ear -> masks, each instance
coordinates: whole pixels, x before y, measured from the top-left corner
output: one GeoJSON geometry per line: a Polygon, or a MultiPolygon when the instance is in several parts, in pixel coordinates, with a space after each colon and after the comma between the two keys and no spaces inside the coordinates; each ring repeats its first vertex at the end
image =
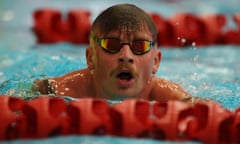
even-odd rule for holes
{"type": "Polygon", "coordinates": [[[92,47],[88,47],[86,50],[86,54],[85,52],[88,67],[90,70],[95,68],[94,59],[94,55],[93,48],[92,47]]]}
{"type": "Polygon", "coordinates": [[[160,65],[160,60],[161,62],[162,55],[160,50],[156,50],[156,54],[154,58],[154,63],[153,67],[152,74],[155,74],[157,72],[160,65]]]}

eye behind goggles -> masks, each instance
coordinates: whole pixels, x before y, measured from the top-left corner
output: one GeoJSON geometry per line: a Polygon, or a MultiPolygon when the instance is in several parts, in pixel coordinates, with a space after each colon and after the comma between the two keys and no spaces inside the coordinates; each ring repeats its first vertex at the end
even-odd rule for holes
{"type": "Polygon", "coordinates": [[[135,40],[130,43],[123,43],[117,38],[96,38],[95,36],[95,40],[102,49],[109,53],[114,54],[118,52],[119,52],[123,45],[129,45],[130,48],[132,52],[136,55],[142,55],[150,51],[153,46],[155,43],[154,41],[144,40],[135,40]]]}

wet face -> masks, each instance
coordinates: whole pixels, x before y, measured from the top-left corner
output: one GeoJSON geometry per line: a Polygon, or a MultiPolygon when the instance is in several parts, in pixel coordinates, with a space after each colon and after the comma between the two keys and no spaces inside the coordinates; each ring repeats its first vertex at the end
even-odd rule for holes
{"type": "MultiPolygon", "coordinates": [[[[156,73],[160,62],[161,56],[161,52],[155,48],[158,46],[154,45],[150,51],[142,55],[137,55],[133,53],[128,44],[123,44],[119,52],[113,54],[105,51],[95,42],[93,42],[92,47],[88,49],[87,59],[89,68],[94,73],[92,73],[95,84],[96,89],[99,96],[110,99],[121,99],[129,97],[137,97],[149,88],[149,83],[154,73],[156,73]]],[[[115,38],[120,39],[121,43],[130,43],[135,40],[145,40],[154,41],[151,34],[148,29],[145,28],[140,31],[133,31],[125,29],[121,29],[107,33],[102,35],[98,33],[95,34],[96,37],[101,38],[115,38]]]]}

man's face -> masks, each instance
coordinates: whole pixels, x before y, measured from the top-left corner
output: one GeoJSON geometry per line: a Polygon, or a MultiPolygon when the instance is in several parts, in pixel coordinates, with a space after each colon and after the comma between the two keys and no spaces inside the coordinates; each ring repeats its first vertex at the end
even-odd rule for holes
{"type": "MultiPolygon", "coordinates": [[[[95,42],[95,46],[91,51],[89,56],[88,61],[92,61],[94,70],[93,77],[95,84],[97,92],[100,97],[111,99],[122,99],[128,97],[136,97],[148,89],[149,81],[151,80],[152,76],[157,70],[160,62],[161,56],[161,52],[155,48],[158,46],[154,45],[150,51],[142,55],[135,55],[130,48],[129,44],[123,44],[119,52],[113,54],[105,51],[95,42]]],[[[130,43],[135,40],[146,40],[153,41],[151,34],[148,30],[143,30],[135,32],[128,31],[122,30],[119,30],[108,33],[107,35],[96,34],[96,37],[100,38],[107,37],[120,39],[121,43],[130,43]]]]}

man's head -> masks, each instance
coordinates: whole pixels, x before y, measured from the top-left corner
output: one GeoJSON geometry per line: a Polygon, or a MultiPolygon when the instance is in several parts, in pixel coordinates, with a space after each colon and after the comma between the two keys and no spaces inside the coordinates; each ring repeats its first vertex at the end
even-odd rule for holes
{"type": "Polygon", "coordinates": [[[147,28],[151,33],[154,40],[157,40],[157,32],[155,24],[151,18],[146,12],[139,8],[134,5],[128,4],[120,4],[111,7],[102,12],[95,20],[92,25],[91,33],[99,33],[103,35],[104,36],[113,31],[114,30],[134,31],[140,31],[147,28]]]}
{"type": "Polygon", "coordinates": [[[146,91],[147,85],[151,82],[152,75],[156,73],[160,63],[161,55],[160,51],[157,48],[157,34],[156,27],[150,16],[141,9],[132,4],[119,4],[111,7],[102,12],[95,20],[92,25],[90,40],[90,46],[87,50],[86,54],[87,58],[88,67],[92,72],[97,91],[102,97],[111,98],[118,97],[122,98],[127,97],[136,97],[146,91]]]}

